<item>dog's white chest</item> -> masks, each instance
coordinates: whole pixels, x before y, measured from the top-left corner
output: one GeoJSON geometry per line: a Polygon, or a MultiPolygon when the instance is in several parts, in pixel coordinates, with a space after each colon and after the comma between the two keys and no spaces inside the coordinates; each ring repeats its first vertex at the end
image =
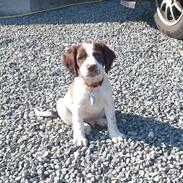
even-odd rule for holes
{"type": "Polygon", "coordinates": [[[82,110],[84,114],[87,114],[89,116],[96,116],[103,111],[104,107],[104,102],[102,98],[102,96],[100,96],[97,92],[97,94],[94,92],[88,92],[88,94],[87,92],[83,101],[82,108],[84,110],[82,110]]]}

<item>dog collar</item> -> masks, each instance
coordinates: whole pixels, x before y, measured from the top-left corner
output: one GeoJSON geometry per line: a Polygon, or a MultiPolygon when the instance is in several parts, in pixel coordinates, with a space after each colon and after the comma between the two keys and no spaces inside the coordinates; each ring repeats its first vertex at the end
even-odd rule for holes
{"type": "Polygon", "coordinates": [[[102,85],[103,81],[103,79],[100,81],[95,83],[89,84],[85,81],[84,80],[84,84],[85,88],[89,89],[96,88],[100,87],[102,85]]]}

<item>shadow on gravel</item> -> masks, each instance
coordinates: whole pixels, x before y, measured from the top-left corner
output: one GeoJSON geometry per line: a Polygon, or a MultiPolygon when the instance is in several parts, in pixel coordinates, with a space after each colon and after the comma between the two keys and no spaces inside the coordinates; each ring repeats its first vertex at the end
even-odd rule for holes
{"type": "Polygon", "coordinates": [[[148,144],[158,147],[169,148],[175,147],[181,150],[183,150],[183,141],[182,139],[183,129],[172,127],[169,123],[165,123],[157,121],[152,118],[147,118],[129,113],[129,114],[122,113],[118,111],[117,110],[116,115],[118,123],[118,126],[121,132],[125,134],[127,138],[129,138],[133,140],[141,140],[148,144]]]}
{"type": "Polygon", "coordinates": [[[3,25],[19,25],[42,24],[52,24],[56,25],[61,24],[79,24],[94,23],[117,22],[136,22],[140,21],[147,22],[150,26],[155,27],[154,21],[153,18],[152,7],[151,7],[149,2],[141,2],[137,3],[136,8],[132,9],[122,6],[119,1],[104,1],[104,2],[93,4],[84,5],[76,6],[71,7],[53,11],[49,11],[45,13],[39,13],[34,15],[21,17],[17,18],[4,19],[0,19],[0,24],[3,25]]]}

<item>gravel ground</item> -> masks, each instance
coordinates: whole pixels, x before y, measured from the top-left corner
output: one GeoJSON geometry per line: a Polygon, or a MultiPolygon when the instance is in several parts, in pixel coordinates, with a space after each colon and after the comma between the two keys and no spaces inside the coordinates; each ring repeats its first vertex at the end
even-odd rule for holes
{"type": "Polygon", "coordinates": [[[133,10],[120,6],[119,1],[107,1],[97,4],[77,6],[27,17],[5,20],[0,20],[0,132],[0,183],[75,183],[110,182],[114,183],[121,182],[141,183],[152,182],[179,183],[183,182],[183,42],[168,37],[160,33],[154,26],[149,4],[145,3],[140,4],[133,10]],[[42,118],[35,118],[33,111],[34,107],[45,109],[55,109],[55,100],[64,96],[68,84],[72,81],[72,77],[64,67],[59,62],[60,57],[66,48],[73,43],[77,43],[84,40],[105,40],[116,53],[117,58],[109,75],[113,88],[117,120],[120,129],[126,136],[122,143],[113,144],[109,138],[106,129],[96,129],[88,138],[90,142],[88,147],[78,148],[72,144],[72,133],[71,128],[58,119],[42,118]]]}

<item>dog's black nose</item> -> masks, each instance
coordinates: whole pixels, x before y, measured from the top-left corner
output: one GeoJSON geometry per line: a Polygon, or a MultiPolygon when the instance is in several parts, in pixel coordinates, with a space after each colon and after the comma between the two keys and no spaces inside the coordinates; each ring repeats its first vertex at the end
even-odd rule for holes
{"type": "Polygon", "coordinates": [[[89,72],[95,72],[97,69],[97,65],[95,64],[93,65],[87,65],[87,68],[89,72]]]}

